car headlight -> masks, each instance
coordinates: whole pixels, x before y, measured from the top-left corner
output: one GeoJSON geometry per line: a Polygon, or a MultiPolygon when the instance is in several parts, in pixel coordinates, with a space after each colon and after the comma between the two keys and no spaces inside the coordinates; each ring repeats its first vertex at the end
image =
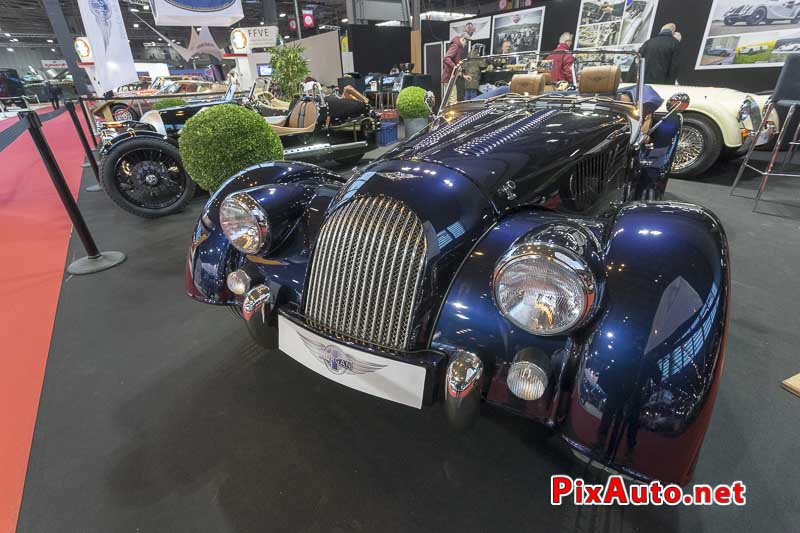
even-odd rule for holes
{"type": "Polygon", "coordinates": [[[225,236],[236,249],[245,254],[255,254],[267,248],[270,238],[270,231],[267,216],[260,204],[248,194],[243,192],[239,192],[230,195],[222,202],[219,212],[220,225],[225,236]]]}
{"type": "Polygon", "coordinates": [[[760,109],[758,103],[750,97],[748,96],[743,102],[738,112],[737,117],[738,121],[745,127],[745,122],[749,119],[751,123],[750,126],[752,131],[756,131],[760,127],[762,118],[760,109]]]}
{"type": "Polygon", "coordinates": [[[592,309],[595,300],[596,284],[594,277],[585,261],[576,254],[565,248],[547,243],[535,242],[515,247],[498,262],[494,274],[494,294],[496,304],[505,317],[518,327],[537,335],[555,335],[564,333],[580,325],[587,317],[592,309]]]}
{"type": "Polygon", "coordinates": [[[152,110],[147,112],[141,117],[140,122],[147,124],[151,126],[159,133],[166,136],[166,130],[162,119],[159,111],[155,110],[152,110]]]}

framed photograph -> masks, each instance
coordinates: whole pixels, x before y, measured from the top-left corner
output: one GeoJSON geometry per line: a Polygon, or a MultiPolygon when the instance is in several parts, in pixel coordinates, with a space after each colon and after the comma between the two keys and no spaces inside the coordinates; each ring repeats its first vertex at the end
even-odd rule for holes
{"type": "Polygon", "coordinates": [[[522,52],[539,51],[541,47],[541,31],[546,7],[540,7],[493,16],[491,47],[491,54],[502,53],[504,42],[508,42],[507,48],[511,52],[522,52]]]}
{"type": "Polygon", "coordinates": [[[491,21],[492,17],[485,17],[469,19],[452,22],[450,28],[449,40],[451,40],[456,36],[465,33],[469,34],[472,40],[487,40],[491,38],[491,21]]]}
{"type": "Polygon", "coordinates": [[[658,5],[658,0],[582,0],[580,10],[580,16],[576,34],[576,48],[615,47],[636,48],[650,38],[658,5]]]}
{"type": "Polygon", "coordinates": [[[776,67],[781,67],[789,54],[800,53],[800,1],[752,0],[714,0],[707,23],[702,45],[699,52],[696,64],[696,69],[710,69],[776,67]]]}

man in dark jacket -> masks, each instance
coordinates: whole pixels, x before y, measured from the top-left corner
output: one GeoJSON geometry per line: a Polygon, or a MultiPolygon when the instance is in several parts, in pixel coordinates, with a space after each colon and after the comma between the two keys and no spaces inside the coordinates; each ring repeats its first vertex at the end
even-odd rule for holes
{"type": "Polygon", "coordinates": [[[677,27],[673,22],[663,26],[659,34],[646,41],[639,50],[639,54],[645,59],[645,83],[656,84],[675,84],[678,72],[678,51],[680,43],[674,36],[677,27]]]}
{"type": "MultiPolygon", "coordinates": [[[[465,32],[452,39],[444,57],[441,76],[442,88],[442,98],[444,98],[447,85],[450,80],[455,67],[466,57],[468,36],[465,32]]],[[[449,96],[448,103],[454,103],[458,100],[455,88],[449,96]]]]}

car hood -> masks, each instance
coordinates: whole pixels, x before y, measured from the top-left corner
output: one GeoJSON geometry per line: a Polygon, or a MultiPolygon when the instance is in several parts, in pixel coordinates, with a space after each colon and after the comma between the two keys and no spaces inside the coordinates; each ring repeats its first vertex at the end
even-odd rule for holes
{"type": "Polygon", "coordinates": [[[385,155],[383,159],[432,162],[457,171],[478,186],[500,211],[523,204],[535,203],[550,196],[562,171],[586,155],[601,152],[630,134],[630,121],[624,114],[597,110],[542,109],[531,111],[520,107],[492,106],[477,111],[455,114],[447,113],[432,124],[428,131],[411,139],[385,155]]]}

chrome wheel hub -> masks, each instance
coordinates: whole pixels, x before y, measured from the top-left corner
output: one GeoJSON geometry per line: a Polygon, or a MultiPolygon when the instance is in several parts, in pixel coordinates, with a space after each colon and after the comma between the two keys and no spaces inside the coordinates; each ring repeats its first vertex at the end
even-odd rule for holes
{"type": "Polygon", "coordinates": [[[672,167],[672,171],[682,171],[696,163],[700,157],[705,147],[705,139],[701,131],[689,124],[684,124],[677,148],[672,167]]]}

